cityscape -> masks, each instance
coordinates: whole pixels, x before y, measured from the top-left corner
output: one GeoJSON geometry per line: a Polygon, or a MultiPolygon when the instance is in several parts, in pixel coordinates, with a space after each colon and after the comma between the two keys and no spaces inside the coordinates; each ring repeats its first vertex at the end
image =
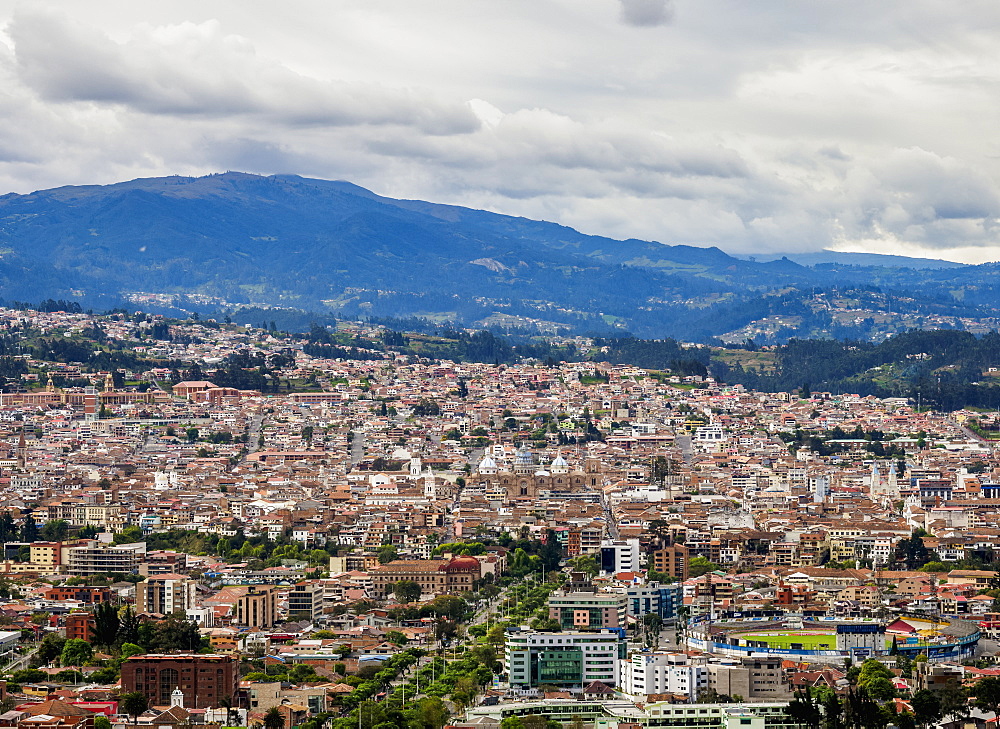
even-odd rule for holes
{"type": "Polygon", "coordinates": [[[287,0],[282,4],[221,0],[0,0],[0,729],[1000,729],[1000,58],[1000,3],[909,0],[806,2],[711,0],[287,0]]]}
{"type": "Polygon", "coordinates": [[[194,318],[52,310],[0,308],[7,378],[0,400],[3,553],[0,613],[8,726],[168,725],[371,726],[409,722],[465,727],[553,722],[599,727],[687,725],[789,726],[803,722],[792,713],[866,700],[888,721],[990,721],[990,711],[975,689],[1000,679],[992,660],[1000,627],[995,422],[980,410],[934,411],[906,399],[817,392],[760,392],[695,375],[597,361],[495,364],[404,355],[374,343],[400,338],[380,325],[345,322],[327,334],[336,341],[368,343],[327,359],[300,334],[194,318]],[[235,386],[234,363],[263,388],[235,386]]]}

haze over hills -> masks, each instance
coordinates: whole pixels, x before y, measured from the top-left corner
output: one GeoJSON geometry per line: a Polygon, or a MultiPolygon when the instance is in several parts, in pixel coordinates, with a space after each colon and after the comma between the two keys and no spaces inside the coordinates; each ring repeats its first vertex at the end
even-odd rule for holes
{"type": "Polygon", "coordinates": [[[447,205],[386,198],[352,184],[281,175],[266,177],[234,172],[198,178],[151,178],[104,186],[69,187],[0,197],[0,278],[5,298],[35,301],[48,297],[80,300],[93,307],[114,305],[137,293],[211,297],[217,310],[265,304],[345,317],[425,317],[437,322],[543,331],[629,331],[642,336],[678,336],[687,339],[747,335],[778,341],[793,336],[880,336],[899,326],[992,328],[1000,302],[1000,266],[967,266],[892,257],[857,258],[857,254],[821,254],[821,258],[743,260],[717,249],[595,237],[555,224],[447,205]],[[905,311],[912,321],[891,322],[905,311]]]}
{"type": "Polygon", "coordinates": [[[808,266],[827,263],[850,265],[901,268],[928,269],[962,268],[965,264],[939,259],[919,258],[906,256],[853,252],[842,252],[825,249],[817,252],[753,255],[738,255],[742,259],[765,261],[787,258],[797,263],[808,266]]]}

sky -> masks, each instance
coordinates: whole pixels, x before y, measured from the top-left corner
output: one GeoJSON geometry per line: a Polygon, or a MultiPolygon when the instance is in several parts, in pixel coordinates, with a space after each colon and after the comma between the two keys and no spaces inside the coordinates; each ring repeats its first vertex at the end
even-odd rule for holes
{"type": "Polygon", "coordinates": [[[830,249],[920,256],[976,263],[1000,259],[1000,2],[972,0],[959,4],[922,0],[368,0],[171,0],[159,4],[126,0],[0,0],[0,192],[24,192],[71,184],[104,184],[139,177],[206,174],[229,170],[349,180],[384,195],[468,206],[566,224],[587,233],[721,248],[733,254],[759,254],[830,249]]]}

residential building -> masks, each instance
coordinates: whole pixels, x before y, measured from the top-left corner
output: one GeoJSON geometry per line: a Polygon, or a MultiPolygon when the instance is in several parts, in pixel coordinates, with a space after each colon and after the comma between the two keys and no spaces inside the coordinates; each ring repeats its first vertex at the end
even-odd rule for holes
{"type": "Polygon", "coordinates": [[[246,594],[238,598],[235,604],[234,624],[258,628],[266,628],[273,627],[277,622],[277,611],[278,589],[272,586],[266,586],[250,585],[246,594]]]}
{"type": "Polygon", "coordinates": [[[644,700],[649,696],[668,694],[687,696],[691,702],[697,700],[699,694],[708,687],[708,668],[704,665],[692,665],[686,655],[681,653],[651,652],[638,652],[621,662],[621,690],[626,694],[644,700]]]}
{"type": "Polygon", "coordinates": [[[708,689],[716,691],[719,695],[738,696],[746,700],[773,700],[790,696],[790,692],[784,676],[781,656],[762,656],[728,660],[708,664],[708,689]]]}
{"type": "Polygon", "coordinates": [[[288,616],[290,620],[300,620],[315,621],[322,613],[324,597],[324,589],[321,583],[298,583],[288,594],[288,616]]]}
{"type": "Polygon", "coordinates": [[[182,575],[169,573],[147,578],[136,585],[136,613],[157,613],[167,615],[177,611],[186,612],[195,607],[195,585],[194,581],[182,575]]]}
{"type": "Polygon", "coordinates": [[[689,578],[689,567],[690,553],[687,547],[682,544],[671,544],[657,549],[650,554],[651,567],[657,572],[663,573],[682,581],[689,578]]]}
{"type": "Polygon", "coordinates": [[[424,595],[451,594],[471,590],[474,582],[481,578],[481,565],[479,560],[470,556],[463,556],[450,559],[426,560],[396,560],[370,570],[373,594],[378,598],[384,597],[391,592],[392,585],[401,581],[411,581],[419,584],[424,595]]]}
{"type": "Polygon", "coordinates": [[[89,544],[62,548],[63,571],[72,575],[119,574],[135,573],[142,557],[145,553],[146,542],[117,545],[99,545],[96,541],[89,544]]]}

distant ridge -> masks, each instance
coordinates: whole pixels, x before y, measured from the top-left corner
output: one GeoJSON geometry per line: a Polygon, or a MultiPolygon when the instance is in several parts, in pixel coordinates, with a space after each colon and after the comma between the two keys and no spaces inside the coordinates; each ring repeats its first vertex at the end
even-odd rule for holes
{"type": "Polygon", "coordinates": [[[733,254],[737,257],[747,260],[753,258],[759,261],[777,260],[783,257],[805,266],[813,266],[823,264],[834,264],[870,267],[871,266],[897,268],[926,269],[944,269],[961,268],[968,265],[945,260],[922,258],[894,255],[857,252],[839,252],[826,249],[821,251],[804,253],[764,254],[755,255],[741,254],[733,254]]]}
{"type": "Polygon", "coordinates": [[[231,312],[240,307],[276,307],[345,318],[420,317],[439,324],[514,329],[678,337],[694,342],[736,331],[771,316],[783,331],[853,336],[857,323],[830,322],[830,314],[816,313],[830,303],[808,303],[820,292],[858,288],[912,296],[904,305],[886,300],[887,309],[929,316],[996,316],[1000,297],[1000,265],[971,266],[896,256],[826,252],[753,260],[729,255],[718,248],[595,237],[558,224],[417,200],[395,200],[347,182],[230,172],[206,176],[146,178],[109,185],[72,186],[0,197],[0,298],[11,300],[69,299],[99,310],[135,301],[136,293],[172,296],[197,294],[205,311],[231,312]]]}

